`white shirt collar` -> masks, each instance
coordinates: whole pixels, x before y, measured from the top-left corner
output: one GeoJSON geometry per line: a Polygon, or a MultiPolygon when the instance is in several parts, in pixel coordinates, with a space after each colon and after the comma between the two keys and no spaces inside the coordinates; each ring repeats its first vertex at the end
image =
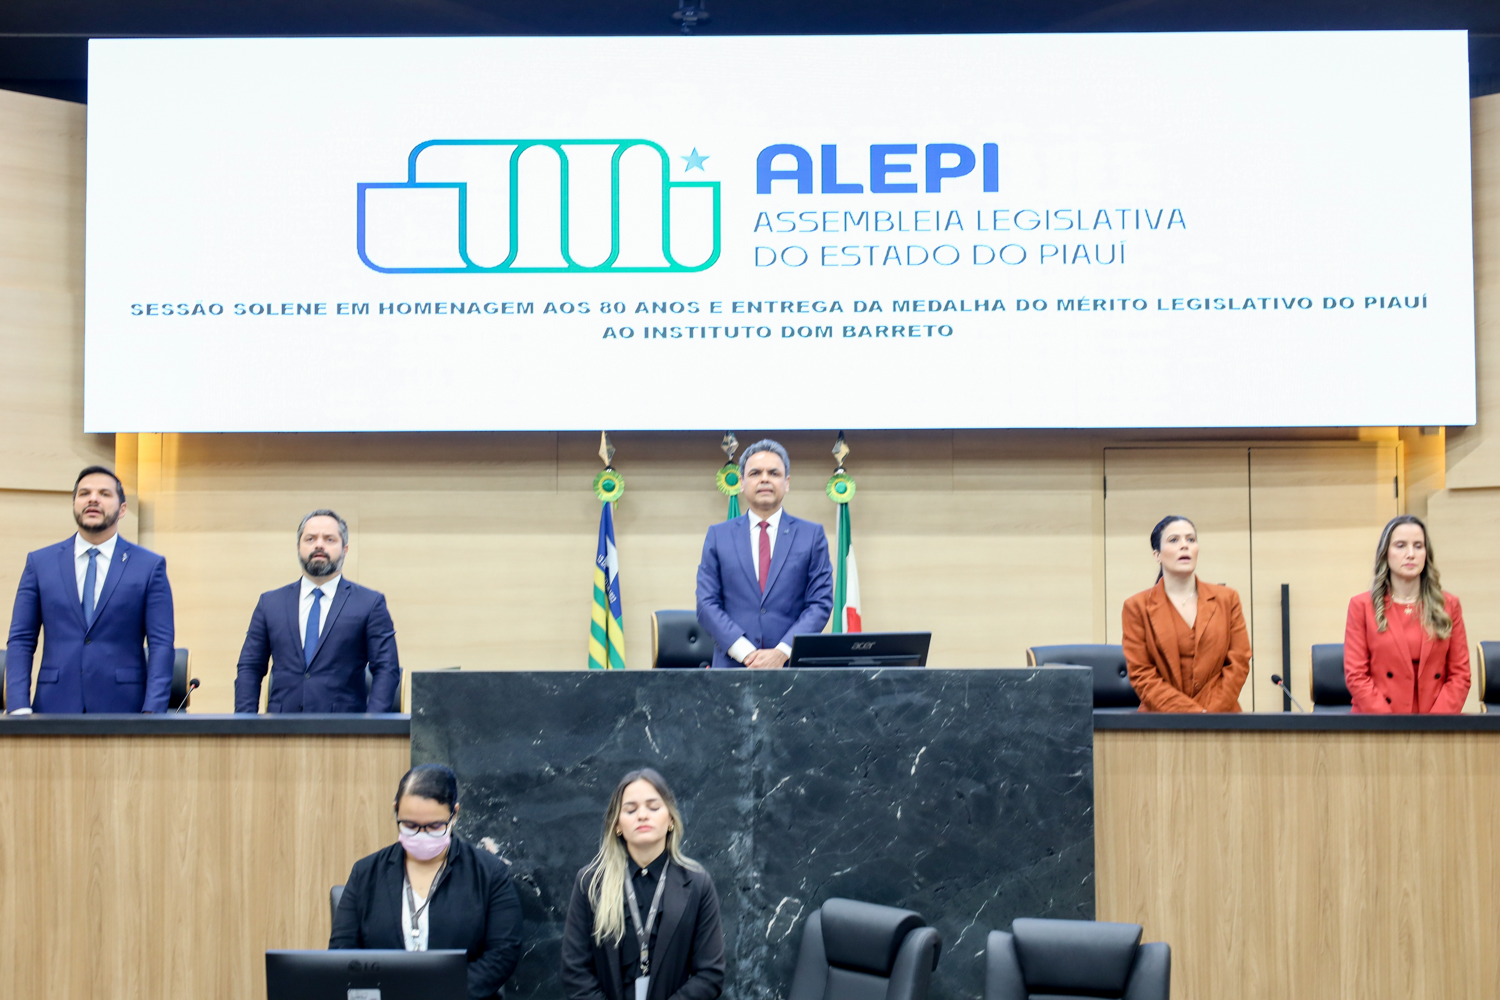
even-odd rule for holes
{"type": "Polygon", "coordinates": [[[778,530],[783,508],[780,507],[768,517],[763,519],[751,510],[750,515],[750,522],[752,529],[758,529],[758,526],[763,520],[771,526],[768,529],[771,534],[775,534],[778,530]]]}
{"type": "Polygon", "coordinates": [[[301,578],[300,599],[305,600],[309,599],[313,589],[320,589],[326,598],[332,598],[336,593],[337,587],[342,578],[341,572],[320,586],[316,585],[305,575],[301,578]]]}
{"type": "Polygon", "coordinates": [[[98,548],[101,557],[107,565],[111,560],[119,537],[118,531],[109,538],[96,546],[82,538],[81,534],[75,532],[75,544],[74,549],[75,559],[80,558],[91,548],[98,548]]]}

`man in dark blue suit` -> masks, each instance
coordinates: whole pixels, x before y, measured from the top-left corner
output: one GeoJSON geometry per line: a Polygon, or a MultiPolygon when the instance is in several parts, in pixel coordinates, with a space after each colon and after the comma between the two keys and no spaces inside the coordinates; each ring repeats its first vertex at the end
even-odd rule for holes
{"type": "Polygon", "coordinates": [[[828,622],[832,606],[833,579],[826,537],[821,525],[796,518],[782,510],[782,504],[789,487],[789,458],[780,443],[767,439],[748,446],[740,458],[742,488],[750,513],[709,527],[697,576],[697,619],[716,639],[712,667],[780,668],[790,658],[792,638],[799,633],[820,633],[828,622]]]}
{"type": "Polygon", "coordinates": [[[340,573],[348,550],[348,525],[334,511],[323,509],[307,514],[298,528],[298,555],[305,574],[298,582],[260,595],[237,666],[235,712],[257,713],[262,680],[270,663],[271,684],[267,707],[270,713],[390,712],[401,680],[394,628],[383,594],[345,580],[340,573]],[[373,678],[367,690],[365,675],[367,665],[373,678]]]}
{"type": "Polygon", "coordinates": [[[6,693],[10,714],[166,712],[174,665],[174,611],[164,558],[118,537],[118,522],[126,508],[125,490],[109,469],[92,466],[83,470],[75,482],[72,511],[79,531],[68,540],[28,554],[16,597],[6,651],[6,693]],[[33,696],[32,669],[39,633],[46,633],[33,696]]]}

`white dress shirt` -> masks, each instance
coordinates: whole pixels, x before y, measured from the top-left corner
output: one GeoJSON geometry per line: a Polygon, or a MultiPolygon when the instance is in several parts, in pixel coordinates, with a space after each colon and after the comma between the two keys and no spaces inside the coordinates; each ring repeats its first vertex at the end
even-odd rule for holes
{"type": "Polygon", "coordinates": [[[323,636],[332,602],[341,578],[340,573],[320,586],[315,586],[305,575],[301,580],[301,593],[299,603],[299,635],[305,640],[309,615],[313,605],[313,592],[320,589],[323,594],[320,603],[319,642],[323,636]]]}
{"type": "Polygon", "coordinates": [[[96,609],[119,536],[117,531],[110,538],[96,546],[84,540],[80,534],[75,534],[75,564],[77,592],[81,603],[83,599],[83,588],[89,560],[87,553],[90,548],[98,548],[99,554],[96,558],[96,575],[94,601],[96,609]]]}
{"type": "MultiPolygon", "coordinates": [[[[429,949],[429,921],[430,905],[425,907],[421,905],[427,897],[416,895],[414,889],[411,897],[407,895],[408,880],[403,886],[401,894],[401,922],[405,951],[424,952],[429,949]],[[414,932],[412,928],[411,914],[412,910],[410,902],[413,898],[417,900],[418,906],[421,910],[417,920],[418,929],[414,932]]],[[[430,886],[429,896],[434,886],[430,886]]]]}
{"type": "MultiPolygon", "coordinates": [[[[757,582],[760,574],[759,551],[761,530],[759,526],[762,522],[768,524],[766,531],[768,538],[770,551],[773,558],[783,508],[779,508],[768,517],[763,519],[753,512],[749,513],[751,562],[757,582]]],[[[744,663],[745,658],[757,647],[743,636],[732,643],[726,654],[738,662],[744,663]]],[[[783,642],[774,647],[790,658],[791,649],[783,642]]]]}

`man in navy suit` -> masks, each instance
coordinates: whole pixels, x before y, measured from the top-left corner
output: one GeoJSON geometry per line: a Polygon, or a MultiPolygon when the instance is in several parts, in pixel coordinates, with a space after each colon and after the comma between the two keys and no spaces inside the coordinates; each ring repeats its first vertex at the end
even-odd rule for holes
{"type": "Polygon", "coordinates": [[[174,665],[174,611],[164,558],[118,537],[118,522],[127,507],[122,484],[109,469],[93,465],[83,470],[75,481],[72,510],[79,531],[65,541],[28,554],[16,596],[6,651],[6,693],[10,714],[166,712],[174,665]],[[39,632],[46,633],[33,696],[32,668],[39,632]]]}
{"type": "Polygon", "coordinates": [[[780,443],[767,439],[748,446],[739,461],[743,491],[750,513],[709,527],[697,576],[697,619],[716,639],[712,667],[780,668],[786,664],[795,634],[821,632],[828,622],[832,606],[832,570],[823,526],[796,518],[782,510],[782,504],[789,487],[789,458],[780,443]]]}
{"type": "Polygon", "coordinates": [[[305,574],[298,582],[261,594],[238,661],[235,688],[235,712],[255,714],[258,710],[262,680],[270,663],[271,684],[267,708],[270,713],[390,712],[401,678],[393,624],[383,594],[343,579],[341,571],[348,549],[348,524],[332,510],[321,509],[304,516],[298,530],[298,555],[305,574]],[[368,665],[373,679],[367,691],[365,673],[368,665]]]}

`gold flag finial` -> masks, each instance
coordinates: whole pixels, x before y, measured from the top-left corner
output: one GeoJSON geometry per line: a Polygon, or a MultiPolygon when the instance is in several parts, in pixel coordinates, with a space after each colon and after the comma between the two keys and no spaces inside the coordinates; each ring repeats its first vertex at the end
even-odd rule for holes
{"type": "Polygon", "coordinates": [[[598,454],[604,463],[606,468],[612,468],[612,459],[616,451],[610,440],[607,432],[601,432],[601,442],[598,454]]]}
{"type": "Polygon", "coordinates": [[[836,460],[839,469],[843,468],[846,458],[851,452],[846,443],[844,433],[840,431],[835,445],[831,451],[836,460]]]}
{"type": "Polygon", "coordinates": [[[721,448],[724,452],[728,461],[733,462],[735,453],[738,448],[738,441],[733,431],[727,431],[724,436],[721,443],[721,448]]]}

